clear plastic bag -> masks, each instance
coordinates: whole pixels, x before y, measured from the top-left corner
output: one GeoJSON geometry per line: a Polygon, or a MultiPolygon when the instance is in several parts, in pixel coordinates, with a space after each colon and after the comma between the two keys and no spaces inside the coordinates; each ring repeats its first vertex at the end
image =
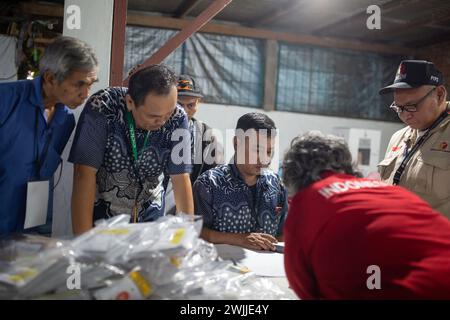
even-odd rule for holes
{"type": "Polygon", "coordinates": [[[75,263],[74,257],[71,251],[66,247],[48,249],[33,256],[34,257],[21,258],[16,261],[9,263],[2,263],[0,266],[0,297],[5,299],[22,298],[29,298],[37,296],[65,286],[67,277],[66,270],[70,265],[75,263]]]}
{"type": "Polygon", "coordinates": [[[129,215],[123,215],[116,217],[111,223],[107,220],[101,223],[94,228],[73,241],[72,246],[76,255],[79,260],[88,261],[106,261],[113,264],[127,264],[128,261],[142,257],[146,257],[152,252],[162,251],[174,249],[181,247],[188,249],[192,247],[199,236],[199,230],[198,226],[199,222],[192,217],[186,216],[164,217],[155,222],[132,224],[128,223],[129,219],[129,215]]]}
{"type": "Polygon", "coordinates": [[[260,278],[219,258],[215,246],[199,238],[203,221],[197,217],[182,215],[164,217],[154,222],[130,224],[128,215],[121,215],[111,219],[99,221],[93,229],[71,241],[64,242],[50,241],[41,247],[35,246],[37,239],[33,242],[29,238],[26,246],[14,240],[2,243],[0,266],[0,298],[9,299],[21,298],[46,299],[232,299],[282,299],[286,298],[282,291],[269,280],[260,278]],[[71,274],[68,268],[74,268],[80,273],[77,285],[70,285],[71,274]]]}

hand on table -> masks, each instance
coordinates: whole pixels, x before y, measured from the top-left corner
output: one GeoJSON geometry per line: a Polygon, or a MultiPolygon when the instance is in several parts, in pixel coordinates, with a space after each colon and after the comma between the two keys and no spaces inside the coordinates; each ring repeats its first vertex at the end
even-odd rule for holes
{"type": "Polygon", "coordinates": [[[255,250],[260,250],[275,251],[275,245],[278,241],[276,238],[268,234],[262,233],[249,233],[241,235],[243,236],[241,246],[248,249],[255,250]]]}

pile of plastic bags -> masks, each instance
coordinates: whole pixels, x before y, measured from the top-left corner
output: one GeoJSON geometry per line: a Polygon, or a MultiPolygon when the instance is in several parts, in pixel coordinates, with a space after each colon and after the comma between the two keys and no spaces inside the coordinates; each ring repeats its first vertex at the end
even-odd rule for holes
{"type": "Polygon", "coordinates": [[[155,222],[130,224],[128,215],[121,215],[100,223],[93,229],[70,241],[62,241],[34,236],[23,236],[10,239],[0,240],[0,299],[7,299],[199,299],[287,299],[287,295],[269,280],[258,277],[252,273],[219,258],[215,247],[199,238],[202,220],[197,217],[187,216],[166,216],[155,222]]]}

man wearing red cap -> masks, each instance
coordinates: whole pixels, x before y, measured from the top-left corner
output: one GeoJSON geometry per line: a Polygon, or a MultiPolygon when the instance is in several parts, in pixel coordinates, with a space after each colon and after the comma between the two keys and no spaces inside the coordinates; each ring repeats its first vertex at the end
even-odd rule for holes
{"type": "Polygon", "coordinates": [[[407,126],[393,134],[387,149],[385,159],[379,163],[379,170],[382,180],[390,184],[403,186],[417,194],[434,208],[450,218],[450,127],[449,106],[446,100],[447,93],[442,74],[431,62],[418,60],[406,60],[401,62],[393,84],[381,89],[380,94],[393,92],[394,101],[390,107],[407,126]]]}

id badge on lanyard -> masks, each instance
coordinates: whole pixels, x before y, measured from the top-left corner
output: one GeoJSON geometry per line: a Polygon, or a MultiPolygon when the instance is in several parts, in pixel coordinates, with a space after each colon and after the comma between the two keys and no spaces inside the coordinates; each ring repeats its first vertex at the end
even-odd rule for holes
{"type": "Polygon", "coordinates": [[[50,182],[49,180],[40,181],[40,173],[42,162],[46,155],[50,141],[50,137],[44,147],[42,158],[39,152],[38,139],[38,131],[39,109],[36,109],[35,138],[35,152],[36,154],[35,167],[38,178],[37,180],[28,182],[27,187],[27,196],[25,220],[24,225],[24,229],[26,229],[42,225],[46,223],[48,209],[50,182]]]}
{"type": "MultiPolygon", "coordinates": [[[[149,136],[150,132],[147,132],[140,154],[137,149],[137,147],[134,120],[130,111],[127,111],[126,115],[130,137],[130,139],[132,150],[133,162],[133,166],[135,173],[138,178],[141,189],[143,188],[143,184],[139,178],[138,161],[148,143],[149,136]]],[[[138,200],[139,194],[136,189],[134,200],[134,204],[132,210],[132,222],[134,223],[138,222],[138,200]]]]}
{"type": "Polygon", "coordinates": [[[49,191],[49,180],[44,181],[36,181],[28,182],[27,187],[27,194],[26,213],[25,218],[24,229],[26,229],[42,225],[46,223],[47,213],[48,209],[49,191]]]}

